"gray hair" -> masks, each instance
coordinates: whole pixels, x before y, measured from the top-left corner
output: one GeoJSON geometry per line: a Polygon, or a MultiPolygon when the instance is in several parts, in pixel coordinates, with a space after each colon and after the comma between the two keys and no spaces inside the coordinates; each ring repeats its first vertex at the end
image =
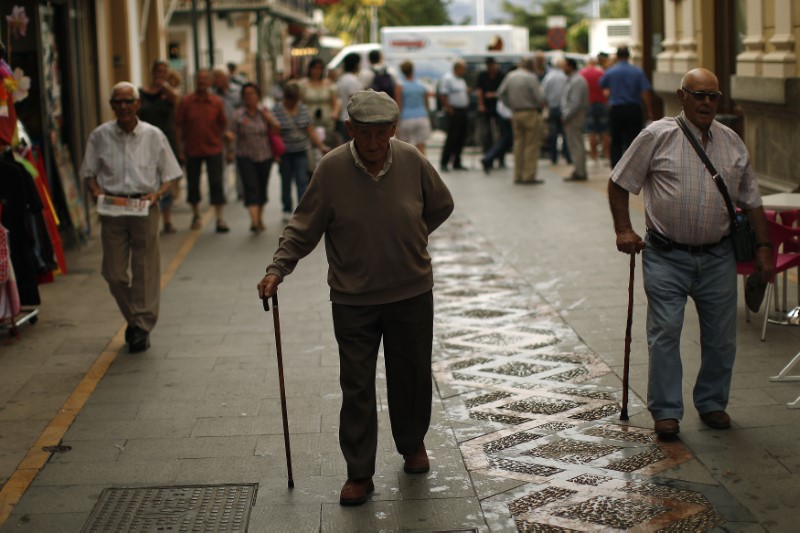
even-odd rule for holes
{"type": "Polygon", "coordinates": [[[138,87],[132,83],[127,81],[119,82],[113,86],[111,91],[112,97],[115,92],[123,89],[127,89],[131,90],[135,99],[138,100],[140,99],[140,95],[138,87]]]}

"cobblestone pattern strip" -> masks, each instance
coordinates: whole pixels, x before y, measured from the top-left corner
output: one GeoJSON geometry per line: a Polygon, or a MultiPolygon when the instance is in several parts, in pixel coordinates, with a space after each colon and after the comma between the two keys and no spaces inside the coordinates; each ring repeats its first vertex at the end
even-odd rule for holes
{"type": "MultiPolygon", "coordinates": [[[[492,256],[491,248],[464,219],[454,219],[434,235],[430,244],[436,275],[436,337],[434,355],[434,374],[468,469],[498,482],[498,490],[481,501],[492,530],[545,531],[606,531],[610,530],[665,531],[713,529],[724,520],[701,492],[672,488],[652,477],[693,458],[681,442],[658,442],[651,430],[618,423],[621,390],[596,384],[595,380],[611,370],[577,338],[574,332],[518,275],[492,256]],[[516,480],[523,483],[511,490],[501,480],[516,480]]],[[[644,409],[640,401],[634,397],[629,410],[644,409]]]]}

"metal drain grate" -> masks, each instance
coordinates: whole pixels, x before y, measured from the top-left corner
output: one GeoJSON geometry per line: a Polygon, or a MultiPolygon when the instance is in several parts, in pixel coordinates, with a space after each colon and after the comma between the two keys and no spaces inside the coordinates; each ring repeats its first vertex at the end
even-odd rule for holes
{"type": "Polygon", "coordinates": [[[246,532],[248,526],[250,511],[257,495],[257,484],[237,485],[176,486],[170,487],[112,488],[103,491],[83,529],[82,533],[98,533],[112,531],[137,533],[190,532],[246,532]]]}

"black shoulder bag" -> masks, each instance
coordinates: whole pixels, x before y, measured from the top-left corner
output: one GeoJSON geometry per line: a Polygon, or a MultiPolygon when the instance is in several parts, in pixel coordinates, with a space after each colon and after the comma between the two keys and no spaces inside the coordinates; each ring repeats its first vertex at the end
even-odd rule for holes
{"type": "Polygon", "coordinates": [[[755,255],[756,235],[746,216],[742,213],[737,214],[724,181],[715,168],[702,147],[681,117],[679,116],[676,121],[707,168],[724,199],[731,222],[730,238],[733,245],[734,252],[737,262],[743,262],[752,261],[755,255]]]}

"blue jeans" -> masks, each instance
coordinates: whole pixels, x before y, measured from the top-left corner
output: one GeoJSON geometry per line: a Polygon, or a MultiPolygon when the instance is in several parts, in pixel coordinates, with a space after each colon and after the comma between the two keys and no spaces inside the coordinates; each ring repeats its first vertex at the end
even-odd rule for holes
{"type": "Polygon", "coordinates": [[[287,152],[281,156],[279,168],[281,178],[283,211],[285,213],[293,213],[292,187],[292,182],[294,182],[297,190],[297,195],[298,203],[307,189],[309,181],[307,151],[300,152],[287,152]]]}
{"type": "Polygon", "coordinates": [[[647,335],[649,352],[648,407],[654,420],[672,418],[680,420],[684,413],[682,390],[682,368],[680,350],[680,340],[684,317],[684,310],[689,296],[694,300],[700,323],[701,364],[693,391],[693,402],[699,413],[722,410],[727,406],[736,351],[736,332],[737,298],[736,265],[731,244],[727,238],[718,246],[701,255],[692,255],[681,250],[661,251],[654,248],[648,238],[643,253],[644,285],[648,300],[647,335]]]}
{"type": "Polygon", "coordinates": [[[565,160],[570,164],[572,163],[570,152],[568,146],[565,132],[562,121],[562,114],[560,108],[549,108],[548,113],[548,123],[549,129],[548,142],[548,146],[551,162],[556,165],[558,158],[558,137],[561,136],[562,142],[562,154],[565,160]]]}

